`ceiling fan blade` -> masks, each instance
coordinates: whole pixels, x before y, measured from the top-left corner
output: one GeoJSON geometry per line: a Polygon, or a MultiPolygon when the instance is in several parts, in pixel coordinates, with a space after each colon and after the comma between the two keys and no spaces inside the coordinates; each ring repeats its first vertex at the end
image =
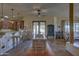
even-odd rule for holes
{"type": "Polygon", "coordinates": [[[41,12],[45,12],[46,14],[47,10],[48,9],[42,9],[41,12]]]}

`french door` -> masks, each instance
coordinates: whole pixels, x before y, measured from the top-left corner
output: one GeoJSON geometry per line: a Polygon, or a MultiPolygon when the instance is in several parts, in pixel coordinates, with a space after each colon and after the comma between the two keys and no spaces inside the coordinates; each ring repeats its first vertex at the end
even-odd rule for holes
{"type": "Polygon", "coordinates": [[[33,38],[36,38],[38,36],[40,39],[42,37],[39,37],[41,35],[42,35],[44,39],[45,37],[45,28],[46,24],[45,26],[46,22],[44,21],[33,21],[33,38]]]}

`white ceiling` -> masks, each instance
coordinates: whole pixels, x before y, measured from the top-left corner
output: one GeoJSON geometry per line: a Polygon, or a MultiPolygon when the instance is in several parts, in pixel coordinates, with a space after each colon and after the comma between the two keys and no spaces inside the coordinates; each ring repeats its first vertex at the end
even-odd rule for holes
{"type": "MultiPolygon", "coordinates": [[[[44,13],[42,13],[48,16],[55,16],[68,17],[69,15],[69,4],[67,3],[36,3],[38,4],[34,3],[4,3],[3,6],[4,12],[4,16],[11,16],[12,12],[11,11],[12,8],[16,10],[14,10],[14,15],[18,15],[16,14],[20,13],[20,15],[25,16],[30,15],[34,15],[33,10],[34,12],[34,7],[40,7],[40,9],[44,9],[47,11],[44,13]]],[[[79,4],[74,4],[75,8],[75,16],[79,17],[79,4]]],[[[1,8],[1,7],[0,8],[0,17],[1,15],[1,11],[2,13],[1,8]]],[[[0,5],[1,6],[1,4],[0,5]]]]}

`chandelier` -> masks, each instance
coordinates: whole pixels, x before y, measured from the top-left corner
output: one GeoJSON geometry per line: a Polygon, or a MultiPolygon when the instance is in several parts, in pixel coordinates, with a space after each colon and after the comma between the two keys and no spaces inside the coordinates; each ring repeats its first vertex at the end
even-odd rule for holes
{"type": "Polygon", "coordinates": [[[20,13],[18,15],[17,13],[15,17],[14,14],[15,9],[13,8],[9,9],[11,10],[11,17],[7,16],[4,16],[4,5],[5,4],[1,3],[1,18],[0,16],[1,21],[6,20],[10,19],[8,20],[14,20],[23,19],[23,16],[19,15],[20,13]]]}
{"type": "Polygon", "coordinates": [[[4,20],[3,11],[3,3],[1,3],[1,20],[4,20]]]}
{"type": "Polygon", "coordinates": [[[1,4],[1,20],[4,21],[2,20],[7,20],[8,18],[8,16],[4,16],[4,7],[3,9],[4,4],[2,2],[1,4]]]}

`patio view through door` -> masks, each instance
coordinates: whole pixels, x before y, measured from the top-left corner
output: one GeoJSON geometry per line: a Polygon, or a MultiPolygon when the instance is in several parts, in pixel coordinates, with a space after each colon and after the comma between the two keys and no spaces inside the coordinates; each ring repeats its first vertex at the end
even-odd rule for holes
{"type": "Polygon", "coordinates": [[[33,38],[45,38],[45,28],[46,24],[45,26],[46,22],[44,21],[33,21],[33,38]]]}

